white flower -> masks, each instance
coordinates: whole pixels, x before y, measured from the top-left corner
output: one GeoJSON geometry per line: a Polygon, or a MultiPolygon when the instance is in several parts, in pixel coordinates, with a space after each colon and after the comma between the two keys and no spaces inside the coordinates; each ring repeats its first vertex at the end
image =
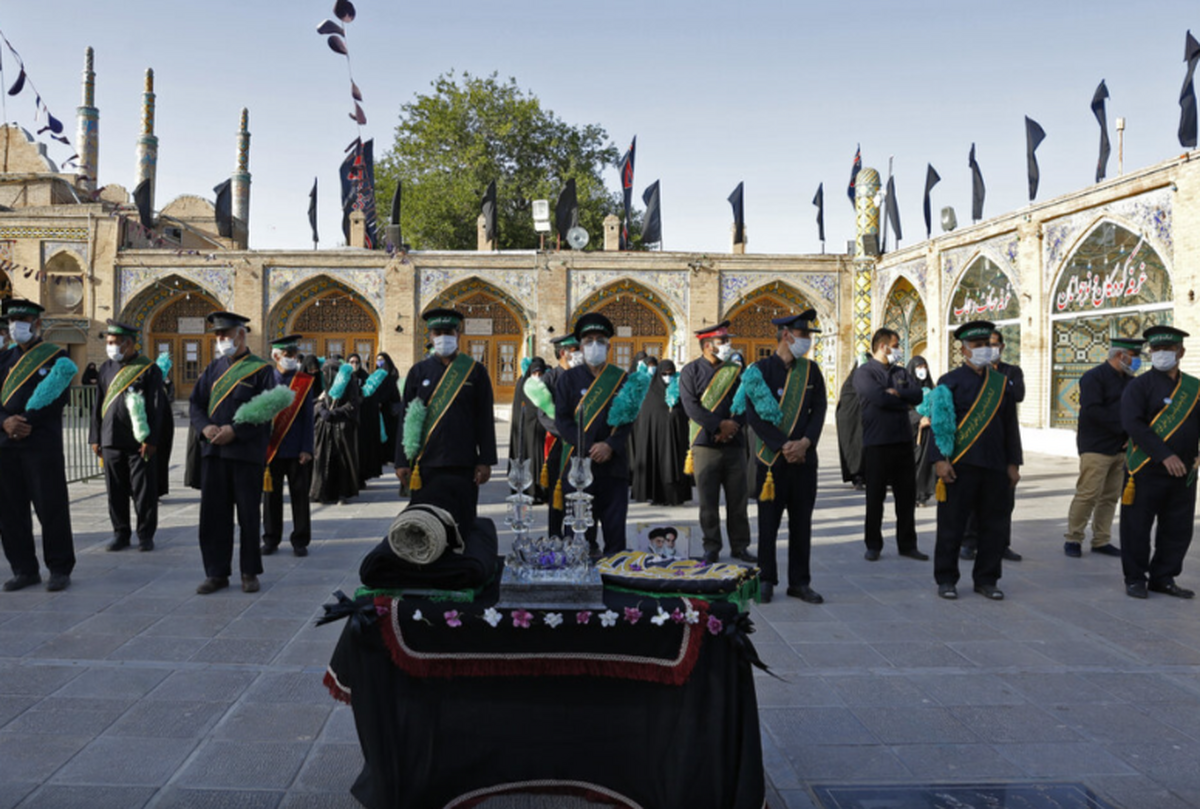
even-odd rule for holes
{"type": "Polygon", "coordinates": [[[694,609],[689,602],[685,614],[685,619],[688,624],[698,624],[700,617],[699,612],[694,609]]]}
{"type": "Polygon", "coordinates": [[[420,621],[424,620],[423,614],[420,610],[416,610],[411,617],[415,621],[420,621]]]}
{"type": "Polygon", "coordinates": [[[488,624],[494,628],[502,621],[503,617],[501,613],[494,608],[489,607],[485,612],[483,618],[488,624]]]}
{"type": "Polygon", "coordinates": [[[544,623],[552,628],[555,628],[563,623],[563,616],[559,613],[547,613],[544,617],[544,623]]]}
{"type": "Polygon", "coordinates": [[[617,613],[611,610],[607,610],[606,612],[600,614],[599,618],[603,627],[611,627],[615,625],[619,617],[617,613]]]}
{"type": "Polygon", "coordinates": [[[670,614],[663,610],[661,606],[659,606],[656,615],[649,620],[653,623],[659,626],[664,625],[666,621],[670,620],[670,614]]]}

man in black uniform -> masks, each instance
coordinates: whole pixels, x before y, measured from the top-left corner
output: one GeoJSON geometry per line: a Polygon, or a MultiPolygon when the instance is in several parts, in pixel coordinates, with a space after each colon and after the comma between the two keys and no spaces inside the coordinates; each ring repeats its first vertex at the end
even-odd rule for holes
{"type": "Polygon", "coordinates": [[[114,535],[106,550],[119,551],[129,547],[132,533],[128,503],[132,497],[137,518],[137,533],[140,551],[153,551],[158,518],[158,445],[162,427],[163,377],[160,368],[137,350],[138,329],[109,319],[103,337],[109,359],[99,366],[96,398],[92,410],[89,442],[94,453],[101,458],[107,491],[108,507],[114,535]]]}
{"type": "MultiPolygon", "coordinates": [[[[545,462],[548,472],[550,493],[548,519],[548,536],[562,536],[563,518],[564,512],[555,506],[553,494],[562,464],[562,437],[558,434],[555,418],[538,409],[537,416],[539,423],[547,432],[550,437],[550,448],[546,455],[545,462]]],[[[541,379],[552,394],[556,390],[557,379],[563,372],[583,363],[578,341],[572,333],[551,340],[555,352],[556,364],[548,368],[541,379]]]]}
{"type": "Polygon", "coordinates": [[[263,555],[272,555],[281,544],[283,533],[283,485],[286,478],[290,497],[293,526],[290,541],[295,556],[306,557],[311,539],[311,527],[309,497],[314,444],[313,377],[300,369],[299,346],[301,335],[293,334],[271,341],[275,385],[291,388],[296,395],[291,405],[273,418],[266,458],[270,487],[263,492],[263,541],[261,551],[263,555]]]}
{"type": "Polygon", "coordinates": [[[3,314],[9,318],[11,337],[17,345],[0,351],[0,525],[4,552],[14,576],[2,585],[5,592],[18,590],[41,582],[33,535],[31,508],[35,509],[41,526],[45,561],[50,573],[47,590],[60,591],[68,587],[75,562],[63,449],[62,412],[69,398],[69,386],[76,369],[61,347],[40,340],[42,307],[28,300],[9,299],[3,302],[3,314]]]}
{"type": "Polygon", "coordinates": [[[7,317],[0,317],[0,351],[7,349],[11,342],[9,335],[9,323],[7,317]]]}
{"type": "Polygon", "coordinates": [[[1125,466],[1124,450],[1128,437],[1121,423],[1120,405],[1123,392],[1140,366],[1141,339],[1113,337],[1107,361],[1085,372],[1079,380],[1079,417],[1077,433],[1077,448],[1080,456],[1079,471],[1074,498],[1070,504],[1064,554],[1079,559],[1088,522],[1092,523],[1092,553],[1119,557],[1122,551],[1111,543],[1113,517],[1121,495],[1125,466]]]}
{"type": "Polygon", "coordinates": [[[251,354],[246,344],[248,318],[230,312],[214,312],[206,318],[216,338],[216,359],[206,368],[194,386],[190,399],[190,422],[200,440],[202,458],[199,537],[206,578],[197,588],[197,594],[207,595],[229,586],[234,542],[233,521],[236,512],[240,543],[239,563],[243,592],[259,591],[258,575],[263,572],[260,548],[261,504],[266,451],[271,429],[270,423],[234,423],[235,413],[258,396],[276,386],[271,364],[251,354]]]}
{"type": "Polygon", "coordinates": [[[811,334],[818,333],[815,309],[771,320],[778,329],[777,352],[755,363],[745,376],[747,420],[755,435],[758,499],[758,537],[763,601],[770,601],[779,582],[776,549],[777,536],[785,508],[788,515],[788,595],[816,605],[823,602],[822,596],[811,588],[810,556],[813,512],[817,490],[818,468],[817,446],[822,432],[827,408],[826,389],[822,371],[816,363],[804,357],[812,346],[811,334]],[[770,420],[764,410],[779,410],[779,421],[770,420]]]}
{"type": "MultiPolygon", "coordinates": [[[[593,495],[593,517],[603,530],[605,555],[626,550],[626,519],[628,510],[630,478],[628,452],[628,441],[640,402],[636,406],[629,421],[613,428],[609,423],[609,416],[628,376],[608,361],[609,341],[615,330],[610,320],[600,313],[589,313],[580,317],[575,326],[574,334],[580,345],[585,363],[561,373],[556,382],[555,397],[557,431],[572,448],[571,458],[584,457],[592,459],[593,484],[585,491],[593,495]],[[586,407],[579,407],[586,398],[586,407]]],[[[587,539],[596,552],[596,525],[587,530],[587,539]]],[[[570,463],[564,469],[564,492],[575,491],[569,483],[570,463]]]]}
{"type": "Polygon", "coordinates": [[[1195,592],[1176,585],[1194,531],[1196,463],[1200,438],[1200,379],[1180,372],[1178,365],[1184,353],[1183,340],[1190,335],[1174,327],[1159,325],[1145,330],[1152,370],[1130,381],[1121,398],[1121,422],[1130,439],[1126,458],[1129,476],[1122,502],[1120,530],[1122,560],[1127,596],[1146,599],[1148,590],[1190,600],[1195,592]],[[1151,556],[1151,530],[1155,525],[1154,551],[1151,556]]]}
{"type": "Polygon", "coordinates": [[[876,331],[872,338],[872,357],[854,373],[854,386],[861,404],[862,434],[866,482],[865,559],[877,562],[883,548],[882,521],[888,486],[892,488],[896,518],[896,536],[899,555],[923,561],[930,557],[918,550],[915,523],[916,471],[912,460],[914,451],[909,412],[910,408],[921,403],[924,391],[908,374],[903,364],[897,332],[884,328],[876,331]]]}
{"type": "Polygon", "coordinates": [[[986,321],[974,321],[962,325],[953,333],[962,346],[963,365],[939,378],[938,388],[944,387],[953,399],[954,423],[942,422],[934,410],[932,431],[944,441],[952,437],[953,450],[948,457],[941,450],[937,439],[930,448],[930,459],[940,480],[937,528],[934,568],[939,597],[957,599],[958,559],[968,518],[974,513],[980,531],[973,572],[974,590],[992,600],[1003,600],[1004,594],[996,585],[1001,576],[1002,559],[1011,526],[1008,489],[1016,488],[1023,457],[1015,403],[1008,377],[991,367],[995,355],[989,341],[995,325],[986,321]]]}
{"type": "Polygon", "coordinates": [[[423,317],[431,338],[433,354],[413,365],[406,376],[398,425],[400,439],[396,445],[395,472],[401,483],[410,485],[412,505],[428,502],[421,489],[433,481],[442,480],[435,488],[443,494],[452,493],[454,509],[442,502],[432,503],[450,509],[464,536],[471,531],[476,514],[479,488],[490,479],[491,469],[497,462],[492,386],[487,369],[470,355],[459,351],[459,340],[464,315],[452,309],[436,308],[425,313],[423,317]],[[424,414],[421,425],[415,425],[422,435],[420,443],[411,456],[406,447],[409,432],[406,423],[410,411],[424,414]]]}
{"type": "Polygon", "coordinates": [[[701,357],[685,365],[680,373],[680,400],[689,419],[690,453],[699,502],[701,531],[706,562],[716,563],[722,546],[720,504],[723,489],[726,503],[726,527],[732,558],[754,564],[759,560],[749,551],[750,530],[747,512],[747,452],[743,428],[745,421],[744,414],[735,416],[730,411],[738,385],[742,367],[730,360],[733,353],[728,320],[696,332],[702,351],[701,357]]]}

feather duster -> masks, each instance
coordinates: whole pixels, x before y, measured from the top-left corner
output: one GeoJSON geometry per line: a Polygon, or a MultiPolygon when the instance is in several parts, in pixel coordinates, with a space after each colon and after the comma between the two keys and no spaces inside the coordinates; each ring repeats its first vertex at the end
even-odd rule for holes
{"type": "Polygon", "coordinates": [[[532,357],[525,357],[520,361],[521,375],[524,376],[527,374],[532,362],[532,357]]]}
{"type": "Polygon", "coordinates": [[[285,386],[278,386],[258,394],[240,406],[235,413],[233,419],[234,424],[260,425],[269,423],[275,416],[291,405],[295,397],[295,391],[285,386]]]}
{"type": "Polygon", "coordinates": [[[318,357],[318,365],[319,367],[323,367],[326,362],[326,357],[322,356],[318,357]]]}
{"type": "Polygon", "coordinates": [[[423,429],[427,411],[427,406],[420,398],[416,398],[408,404],[403,425],[402,442],[404,450],[410,464],[413,463],[420,450],[423,429]]]}
{"type": "Polygon", "coordinates": [[[56,361],[46,377],[40,381],[24,407],[27,412],[41,409],[54,403],[68,387],[77,371],[77,366],[68,357],[60,357],[56,361]]]}
{"type": "Polygon", "coordinates": [[[778,402],[768,387],[760,371],[756,366],[752,365],[742,373],[740,387],[733,400],[732,411],[734,415],[740,415],[746,411],[747,400],[752,403],[757,414],[760,418],[778,426],[782,421],[783,415],[778,402]]]}
{"type": "Polygon", "coordinates": [[[162,372],[164,376],[168,376],[173,366],[172,360],[169,353],[164,351],[159,354],[156,360],[156,363],[162,372]]]}
{"type": "Polygon", "coordinates": [[[552,394],[548,387],[542,379],[530,377],[525,381],[523,389],[527,399],[550,418],[555,418],[555,407],[552,394]]]}
{"type": "Polygon", "coordinates": [[[671,379],[667,386],[664,394],[666,402],[669,408],[674,408],[680,400],[680,374],[676,374],[671,375],[671,379]]]}
{"type": "Polygon", "coordinates": [[[364,383],[362,391],[364,398],[372,396],[378,389],[382,383],[386,380],[388,373],[385,369],[378,369],[370,374],[370,375],[364,383]]]}
{"type": "Polygon", "coordinates": [[[940,453],[948,460],[953,453],[957,424],[952,391],[943,384],[930,389],[925,389],[922,403],[916,407],[917,413],[930,419],[933,435],[940,453]]]}
{"type": "Polygon", "coordinates": [[[379,417],[380,435],[380,442],[384,444],[387,440],[387,433],[386,424],[382,413],[381,412],[379,417]]]}
{"type": "Polygon", "coordinates": [[[616,396],[610,409],[607,421],[610,427],[618,427],[631,423],[636,420],[651,380],[651,372],[643,367],[628,376],[623,386],[616,396]]]}
{"type": "Polygon", "coordinates": [[[339,368],[336,376],[328,391],[328,399],[333,400],[340,400],[345,393],[353,374],[354,370],[352,366],[348,363],[343,363],[339,368]]]}
{"type": "Polygon", "coordinates": [[[125,394],[125,403],[131,418],[134,437],[140,443],[144,443],[150,435],[150,429],[147,416],[144,396],[139,391],[129,390],[125,394]]]}

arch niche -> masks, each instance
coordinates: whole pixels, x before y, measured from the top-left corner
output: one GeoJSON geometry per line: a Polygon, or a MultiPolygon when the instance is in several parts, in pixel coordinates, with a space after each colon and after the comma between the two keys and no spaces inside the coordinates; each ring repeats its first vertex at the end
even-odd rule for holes
{"type": "Polygon", "coordinates": [[[923,355],[927,349],[928,327],[928,319],[924,303],[919,293],[908,279],[901,277],[893,285],[888,295],[885,306],[882,326],[898,333],[901,347],[906,358],[923,355]]]}
{"type": "Polygon", "coordinates": [[[614,325],[616,333],[610,342],[610,361],[624,369],[628,369],[637,353],[643,351],[649,356],[666,357],[676,325],[674,316],[659,294],[634,281],[625,279],[606,286],[592,293],[577,308],[571,319],[572,324],[583,314],[595,311],[606,316],[614,325]]]}
{"type": "MultiPolygon", "coordinates": [[[[737,301],[726,313],[726,319],[731,321],[730,330],[734,336],[732,343],[736,351],[742,354],[749,364],[775,353],[777,346],[777,327],[771,323],[772,319],[814,308],[804,295],[786,283],[776,281],[751,291],[737,301]]],[[[832,359],[824,357],[828,346],[828,333],[813,334],[813,347],[807,356],[823,368],[833,368],[832,359]]]]}
{"type": "Polygon", "coordinates": [[[212,312],[223,309],[214,296],[193,282],[179,276],[172,276],[156,282],[133,299],[124,311],[120,320],[141,329],[143,336],[142,352],[153,358],[165,352],[172,358],[171,377],[177,398],[187,398],[203,370],[213,359],[213,339],[207,334],[205,317],[212,312]]]}
{"type": "Polygon", "coordinates": [[[1174,293],[1170,274],[1161,257],[1150,245],[1144,236],[1110,220],[1101,220],[1080,241],[1076,249],[1064,264],[1050,300],[1052,332],[1051,427],[1074,429],[1078,422],[1079,400],[1078,382],[1083,373],[1107,359],[1110,341],[1112,336],[1137,337],[1150,325],[1172,325],[1174,293]]]}
{"type": "MultiPolygon", "coordinates": [[[[1005,345],[1003,361],[1016,365],[1021,364],[1021,334],[1019,297],[1010,278],[1000,266],[990,258],[981,254],[974,259],[960,277],[952,295],[946,321],[946,330],[948,367],[956,365],[961,354],[952,333],[964,323],[976,320],[988,320],[995,324],[1003,336],[1005,345]]],[[[930,369],[937,377],[947,369],[930,369]]]]}
{"type": "Polygon", "coordinates": [[[379,337],[379,321],[371,307],[364,302],[362,296],[347,286],[327,276],[320,276],[301,285],[282,299],[276,306],[268,320],[268,336],[272,338],[294,333],[301,334],[300,353],[327,357],[338,355],[346,357],[355,352],[361,356],[364,368],[372,368],[379,337]]]}
{"type": "Polygon", "coordinates": [[[465,316],[463,334],[460,338],[460,350],[468,352],[487,369],[492,383],[495,402],[511,402],[515,393],[515,387],[520,375],[519,363],[522,345],[529,328],[528,320],[521,305],[507,293],[479,278],[469,278],[448,288],[436,297],[424,310],[442,307],[454,308],[465,316]]]}

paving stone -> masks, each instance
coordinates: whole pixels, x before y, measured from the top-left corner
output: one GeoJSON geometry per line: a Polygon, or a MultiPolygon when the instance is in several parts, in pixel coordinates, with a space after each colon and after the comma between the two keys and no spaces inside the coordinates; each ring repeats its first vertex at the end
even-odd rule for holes
{"type": "MultiPolygon", "coordinates": [[[[280,809],[361,809],[361,805],[350,793],[340,794],[289,792],[280,805],[280,809]]],[[[511,798],[508,805],[514,809],[531,809],[535,806],[539,809],[596,809],[600,805],[558,797],[551,801],[544,798],[531,799],[511,798]]],[[[493,805],[492,800],[479,804],[479,809],[503,809],[501,804],[493,805]]]]}
{"type": "Polygon", "coordinates": [[[17,696],[0,696],[0,728],[4,728],[5,725],[21,714],[30,707],[37,703],[37,699],[33,697],[17,696]]]}
{"type": "Polygon", "coordinates": [[[1031,705],[1001,705],[997,706],[959,706],[950,709],[956,717],[983,740],[992,743],[1080,741],[1081,737],[1054,714],[1031,705]]]}
{"type": "Polygon", "coordinates": [[[1025,697],[995,675],[969,674],[909,673],[906,677],[944,706],[969,705],[1018,705],[1027,703],[1025,697]]]}
{"type": "Polygon", "coordinates": [[[857,669],[890,668],[890,662],[867,643],[863,642],[851,642],[849,643],[807,643],[793,644],[794,649],[808,666],[815,669],[857,669]]]}
{"type": "Polygon", "coordinates": [[[126,697],[135,699],[143,696],[155,688],[170,674],[169,670],[158,668],[143,668],[122,665],[108,668],[91,668],[62,687],[55,695],[61,696],[115,698],[126,697]]]}
{"type": "Polygon", "coordinates": [[[13,809],[30,793],[39,786],[35,783],[12,782],[5,780],[0,780],[0,809],[13,809]]]}
{"type": "Polygon", "coordinates": [[[908,642],[901,643],[884,642],[877,642],[870,645],[894,666],[900,668],[958,668],[971,667],[972,663],[943,643],[908,642]]]}
{"type": "MultiPolygon", "coordinates": [[[[840,622],[789,622],[770,623],[771,628],[777,633],[781,640],[791,643],[836,643],[840,642],[851,643],[856,643],[862,640],[849,626],[840,622]]],[[[756,632],[755,640],[759,639],[756,632]]]]}
{"type": "Polygon", "coordinates": [[[1051,705],[1081,703],[1089,704],[1117,702],[1117,698],[1081,677],[1071,673],[1001,673],[996,675],[998,679],[1038,705],[1051,705]]]}
{"type": "Polygon", "coordinates": [[[292,783],[312,745],[307,743],[274,743],[217,741],[213,740],[206,743],[180,773],[178,782],[179,786],[240,789],[287,789],[292,783]]]}
{"type": "Polygon", "coordinates": [[[90,741],[90,737],[83,735],[60,735],[2,732],[0,736],[0,771],[4,778],[18,777],[41,782],[45,780],[90,741]]]}
{"type": "Polygon", "coordinates": [[[62,784],[134,785],[161,786],[169,780],[183,761],[197,745],[195,739],[147,738],[118,738],[103,736],[91,742],[54,775],[53,782],[62,784]]]}
{"type": "Polygon", "coordinates": [[[185,739],[202,737],[229,709],[229,703],[213,702],[159,700],[142,700],[127,711],[105,731],[105,736],[150,738],[157,737],[181,738],[185,739]]]}
{"type": "Polygon", "coordinates": [[[323,684],[324,668],[319,672],[294,672],[264,675],[256,681],[246,694],[246,702],[265,702],[319,704],[326,704],[329,699],[328,692],[323,684]]]}
{"type": "Polygon", "coordinates": [[[778,793],[784,802],[785,809],[822,809],[819,805],[815,803],[812,797],[807,791],[797,790],[788,790],[778,793]]]}
{"type": "Polygon", "coordinates": [[[248,741],[315,742],[332,710],[332,700],[325,700],[321,703],[313,705],[289,703],[262,703],[244,702],[236,707],[224,720],[214,733],[214,738],[225,740],[248,741]]]}
{"type": "Polygon", "coordinates": [[[1145,743],[1115,743],[1106,745],[1108,750],[1148,777],[1161,783],[1169,784],[1174,792],[1182,789],[1200,790],[1200,764],[1197,760],[1194,745],[1165,742],[1145,743]]]}
{"type": "Polygon", "coordinates": [[[1110,775],[1136,772],[1133,768],[1110,753],[1102,745],[1091,743],[1036,743],[1032,744],[1003,744],[994,746],[1000,754],[1020,767],[1028,774],[1035,777],[1080,779],[1093,775],[1110,775]]]}
{"type": "Polygon", "coordinates": [[[57,633],[49,632],[0,631],[0,658],[21,658],[55,638],[57,633]]]}
{"type": "Polygon", "coordinates": [[[191,662],[224,663],[267,664],[275,657],[285,644],[284,640],[262,640],[218,637],[211,640],[191,658],[191,662]]]}
{"type": "Polygon", "coordinates": [[[948,743],[970,743],[979,741],[978,737],[954,717],[950,709],[938,707],[863,707],[854,709],[855,714],[866,728],[885,744],[948,743]]]}
{"type": "Polygon", "coordinates": [[[1100,774],[1091,776],[1087,780],[1088,785],[1102,798],[1117,806],[1132,809],[1145,806],[1155,809],[1195,809],[1200,803],[1185,800],[1170,791],[1161,784],[1141,774],[1125,775],[1100,774]]]}
{"type": "Polygon", "coordinates": [[[155,792],[154,787],[96,786],[71,786],[47,785],[40,789],[21,805],[22,809],[137,809],[146,805],[155,792]]]}
{"type": "Polygon", "coordinates": [[[145,636],[158,636],[200,638],[212,638],[225,628],[233,618],[222,615],[217,615],[175,612],[160,619],[145,631],[145,636]]]}
{"type": "Polygon", "coordinates": [[[78,624],[75,631],[82,633],[93,633],[103,635],[136,635],[157,621],[159,617],[156,613],[145,613],[135,614],[120,612],[112,612],[111,609],[93,616],[78,624]]]}
{"type": "Polygon", "coordinates": [[[85,669],[81,667],[71,666],[37,665],[8,665],[0,667],[0,694],[26,696],[44,696],[56,691],[72,679],[81,675],[85,669]]]}
{"type": "Polygon", "coordinates": [[[238,617],[232,621],[219,633],[218,637],[229,638],[249,638],[291,640],[304,626],[306,621],[302,619],[290,618],[258,617],[254,618],[238,617]]]}
{"type": "Polygon", "coordinates": [[[1158,742],[1187,743],[1190,736],[1195,739],[1200,730],[1195,728],[1187,735],[1139,711],[1132,706],[1124,704],[1082,704],[1057,706],[1050,710],[1059,721],[1067,723],[1088,738],[1101,742],[1158,742]]]}
{"type": "Polygon", "coordinates": [[[827,780],[892,779],[908,779],[910,772],[889,748],[877,746],[840,745],[832,744],[805,744],[786,747],[786,754],[801,781],[827,780]]]}
{"type": "Polygon", "coordinates": [[[251,791],[188,789],[172,787],[161,794],[154,804],[155,809],[274,809],[278,807],[285,793],[277,791],[251,791]]]}
{"type": "Polygon", "coordinates": [[[792,674],[791,676],[781,675],[782,680],[766,677],[757,677],[755,683],[759,708],[834,706],[839,707],[844,704],[834,689],[822,679],[815,676],[800,674],[792,674]]]}
{"type": "Polygon", "coordinates": [[[882,621],[850,622],[844,626],[859,639],[868,642],[877,641],[922,641],[929,642],[936,638],[925,625],[907,621],[886,620],[882,621]]]}
{"type": "Polygon", "coordinates": [[[1019,766],[999,756],[994,747],[982,744],[910,744],[893,747],[893,752],[915,777],[932,780],[986,780],[1019,778],[1025,774],[1019,766]]]}
{"type": "Polygon", "coordinates": [[[122,660],[152,662],[183,662],[194,656],[207,642],[207,638],[167,637],[151,637],[143,634],[135,637],[115,650],[108,656],[108,660],[122,660]]]}
{"type": "Polygon", "coordinates": [[[151,700],[234,702],[260,676],[254,672],[227,670],[206,669],[202,670],[175,671],[145,697],[151,700]]]}
{"type": "Polygon", "coordinates": [[[79,624],[91,617],[91,613],[75,611],[38,611],[23,616],[18,626],[5,626],[3,630],[35,633],[59,633],[79,624]]]}
{"type": "Polygon", "coordinates": [[[1053,665],[1053,661],[1024,643],[1008,640],[994,640],[989,641],[953,642],[946,644],[949,648],[971,661],[975,665],[990,668],[1025,667],[1047,667],[1053,665]]]}
{"type": "Polygon", "coordinates": [[[849,709],[841,708],[792,708],[760,710],[761,718],[775,739],[785,751],[819,741],[829,745],[865,745],[876,744],[877,740],[849,709]]]}
{"type": "Polygon", "coordinates": [[[54,637],[39,646],[31,653],[31,657],[58,660],[102,660],[130,639],[131,635],[127,634],[117,635],[78,634],[73,630],[54,637]]]}
{"type": "Polygon", "coordinates": [[[344,795],[348,793],[363,767],[363,756],[359,744],[320,744],[313,748],[301,770],[294,788],[305,791],[331,792],[344,795]]]}
{"type": "Polygon", "coordinates": [[[1132,674],[1117,672],[1090,672],[1079,674],[1085,679],[1125,701],[1145,703],[1164,702],[1178,703],[1191,702],[1200,702],[1200,690],[1191,690],[1173,682],[1166,676],[1152,673],[1132,674]]]}
{"type": "Polygon", "coordinates": [[[124,700],[92,698],[67,698],[51,697],[42,701],[15,719],[5,727],[6,732],[42,734],[83,735],[96,735],[108,727],[133,704],[132,700],[124,700]]]}
{"type": "Polygon", "coordinates": [[[874,676],[837,676],[825,678],[827,682],[847,706],[854,707],[866,706],[891,707],[907,706],[911,707],[934,706],[939,704],[910,680],[900,677],[874,676]]]}

